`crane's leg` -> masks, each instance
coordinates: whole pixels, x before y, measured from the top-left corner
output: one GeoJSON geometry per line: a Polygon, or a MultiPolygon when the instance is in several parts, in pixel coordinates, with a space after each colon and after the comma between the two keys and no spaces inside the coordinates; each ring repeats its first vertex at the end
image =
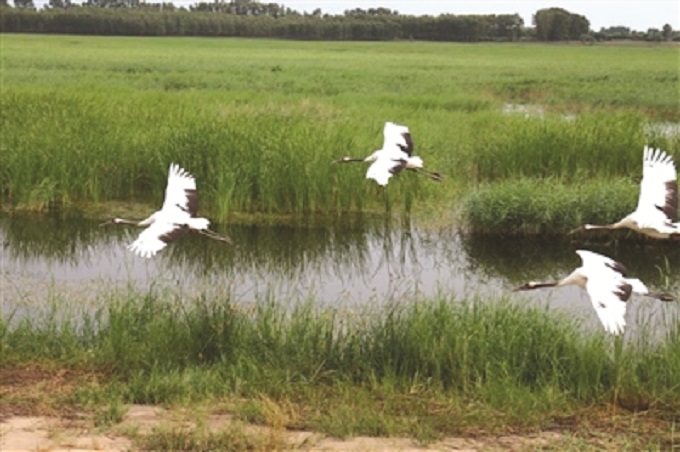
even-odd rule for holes
{"type": "Polygon", "coordinates": [[[224,236],[217,233],[209,229],[204,229],[206,230],[197,230],[197,232],[210,238],[230,244],[234,243],[231,240],[228,236],[224,236]]]}

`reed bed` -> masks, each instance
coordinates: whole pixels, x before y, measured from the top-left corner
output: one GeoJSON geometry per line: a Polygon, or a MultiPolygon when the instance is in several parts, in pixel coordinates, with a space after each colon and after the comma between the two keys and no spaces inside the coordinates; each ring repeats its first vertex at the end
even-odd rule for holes
{"type": "MultiPolygon", "coordinates": [[[[487,45],[424,43],[339,43],[220,39],[177,39],[3,35],[3,95],[0,99],[3,165],[1,179],[3,209],[43,210],[114,201],[160,203],[169,162],[177,161],[196,175],[203,201],[201,210],[216,221],[227,220],[235,213],[302,214],[396,210],[438,212],[453,209],[461,196],[476,191],[479,183],[525,178],[556,178],[568,184],[639,176],[642,145],[651,144],[677,153],[678,133],[651,133],[653,121],[677,121],[677,72],[673,62],[674,48],[487,45]],[[365,166],[332,165],[333,160],[344,155],[364,156],[380,147],[386,119],[409,125],[417,148],[429,168],[443,173],[446,181],[439,185],[407,173],[394,178],[385,193],[364,180],[365,166]],[[507,102],[528,108],[529,114],[503,114],[507,102]]],[[[586,205],[575,203],[575,210],[589,209],[586,205]]]]}
{"type": "MultiPolygon", "coordinates": [[[[307,408],[316,406],[331,417],[319,417],[311,414],[297,420],[299,426],[325,426],[326,431],[341,427],[324,424],[345,409],[367,416],[376,400],[388,400],[395,407],[383,406],[387,417],[397,415],[410,394],[420,394],[420,412],[431,402],[447,405],[446,414],[462,416],[458,422],[442,422],[436,429],[446,432],[488,415],[485,425],[541,426],[584,407],[618,403],[633,409],[653,409],[676,414],[680,408],[677,384],[680,379],[680,318],[669,318],[665,337],[652,339],[653,324],[642,326],[638,335],[621,342],[599,331],[584,332],[576,319],[505,299],[494,300],[441,298],[397,301],[356,312],[320,307],[312,302],[288,305],[273,298],[261,299],[248,308],[231,303],[229,299],[183,298],[173,294],[127,292],[108,294],[103,308],[74,322],[70,314],[60,311],[58,302],[44,317],[21,320],[4,317],[0,324],[3,360],[7,366],[62,366],[94,372],[102,377],[98,386],[83,388],[72,396],[81,404],[106,396],[120,403],[182,403],[224,397],[269,398],[273,400],[303,401],[307,408]],[[470,411],[471,402],[479,408],[470,411]]],[[[387,433],[383,430],[369,432],[355,425],[344,433],[387,433]]]]}

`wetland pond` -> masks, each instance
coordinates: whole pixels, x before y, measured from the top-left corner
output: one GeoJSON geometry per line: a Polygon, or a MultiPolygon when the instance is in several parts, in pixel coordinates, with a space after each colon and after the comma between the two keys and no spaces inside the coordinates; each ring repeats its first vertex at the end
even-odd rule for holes
{"type": "MultiPolygon", "coordinates": [[[[140,291],[168,290],[190,298],[197,295],[227,297],[237,302],[249,303],[268,297],[279,302],[310,300],[325,306],[343,306],[352,308],[369,303],[377,305],[398,300],[408,302],[427,297],[477,298],[483,302],[504,297],[511,303],[532,303],[579,316],[586,328],[600,326],[586,294],[575,286],[516,293],[511,290],[529,280],[548,280],[565,276],[581,263],[575,249],[589,249],[609,256],[623,263],[632,277],[639,277],[654,291],[679,291],[680,283],[680,246],[674,242],[616,240],[611,237],[625,238],[625,234],[612,234],[606,238],[578,237],[555,239],[465,236],[453,229],[431,230],[417,227],[406,220],[385,221],[355,217],[330,221],[291,225],[214,225],[215,230],[229,235],[235,243],[230,246],[193,233],[169,246],[152,259],[139,258],[126,249],[141,230],[134,227],[117,226],[99,227],[99,221],[57,216],[0,215],[0,261],[2,268],[0,287],[5,315],[11,314],[13,319],[36,316],[57,301],[79,304],[85,309],[108,292],[133,288],[140,291]]],[[[680,311],[677,303],[667,304],[634,295],[628,314],[629,329],[652,321],[654,326],[680,311]]]]}

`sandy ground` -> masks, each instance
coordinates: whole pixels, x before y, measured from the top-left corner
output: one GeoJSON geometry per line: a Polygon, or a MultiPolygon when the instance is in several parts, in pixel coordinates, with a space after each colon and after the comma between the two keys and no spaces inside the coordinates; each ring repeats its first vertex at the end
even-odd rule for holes
{"type": "MultiPolygon", "coordinates": [[[[133,405],[129,407],[121,423],[106,429],[105,433],[88,427],[86,421],[70,420],[40,416],[14,416],[4,419],[0,424],[1,441],[2,451],[38,451],[42,452],[75,451],[124,451],[135,450],[135,446],[131,438],[125,435],[125,432],[133,432],[137,435],[142,435],[158,428],[190,424],[186,417],[178,419],[176,415],[156,406],[133,405]]],[[[458,451],[497,450],[534,450],[549,447],[551,443],[559,442],[560,434],[552,432],[545,432],[532,436],[510,436],[468,439],[460,438],[447,438],[425,447],[421,447],[411,439],[356,437],[348,439],[330,438],[313,432],[285,430],[277,433],[288,450],[340,451],[458,451]]],[[[205,421],[206,427],[216,430],[223,429],[232,421],[229,415],[209,415],[205,421]]],[[[272,429],[254,426],[249,428],[249,434],[272,434],[272,429]]]]}

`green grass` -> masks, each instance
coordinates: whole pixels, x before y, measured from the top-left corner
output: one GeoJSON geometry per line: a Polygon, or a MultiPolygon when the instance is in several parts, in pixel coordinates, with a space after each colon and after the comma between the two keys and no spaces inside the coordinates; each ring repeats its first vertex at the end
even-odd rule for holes
{"type": "MultiPolygon", "coordinates": [[[[7,370],[26,367],[65,368],[98,376],[96,382],[78,385],[53,403],[95,410],[97,422],[105,426],[120,420],[122,403],[185,404],[222,400],[244,421],[272,425],[272,403],[289,414],[281,414],[279,427],[315,429],[340,437],[358,435],[409,435],[428,441],[445,434],[460,434],[483,425],[486,432],[546,428],[566,421],[585,409],[603,409],[612,404],[635,410],[671,415],[680,409],[680,360],[679,319],[670,317],[665,335],[652,341],[645,332],[621,343],[599,331],[584,332],[575,319],[507,300],[447,299],[412,300],[354,311],[314,307],[313,302],[286,306],[274,300],[261,300],[249,308],[238,307],[226,299],[184,299],[173,295],[128,293],[110,294],[102,308],[74,324],[72,315],[56,306],[49,314],[29,320],[3,319],[0,328],[3,361],[7,370]]],[[[171,435],[173,441],[195,441],[171,435]]],[[[8,403],[28,403],[11,398],[8,403]]]]}
{"type": "MultiPolygon", "coordinates": [[[[2,35],[3,86],[0,106],[3,164],[0,180],[3,209],[72,208],[111,201],[161,203],[168,164],[176,160],[197,177],[204,213],[219,222],[245,214],[333,214],[337,212],[380,211],[393,207],[398,211],[444,212],[453,209],[461,196],[476,190],[479,182],[524,178],[553,178],[576,184],[594,179],[635,178],[640,175],[641,149],[646,144],[660,146],[677,156],[679,136],[644,132],[650,122],[679,120],[675,46],[638,47],[496,44],[298,42],[269,40],[2,35]],[[386,196],[364,179],[365,167],[330,164],[342,155],[363,156],[380,147],[385,120],[407,124],[426,166],[446,175],[442,185],[405,173],[392,180],[386,196]],[[502,114],[504,103],[534,104],[545,110],[542,119],[502,114]],[[565,119],[564,114],[577,115],[575,120],[565,119]]],[[[606,193],[593,194],[602,204],[606,193]]],[[[577,202],[574,209],[588,209],[577,202]]]]}
{"type": "Polygon", "coordinates": [[[523,178],[519,179],[509,179],[482,185],[463,200],[466,224],[476,234],[535,235],[548,235],[563,234],[584,223],[605,224],[617,221],[632,211],[637,204],[639,186],[629,180],[618,178],[611,178],[607,180],[589,180],[579,183],[565,183],[556,178],[523,178]]]}

